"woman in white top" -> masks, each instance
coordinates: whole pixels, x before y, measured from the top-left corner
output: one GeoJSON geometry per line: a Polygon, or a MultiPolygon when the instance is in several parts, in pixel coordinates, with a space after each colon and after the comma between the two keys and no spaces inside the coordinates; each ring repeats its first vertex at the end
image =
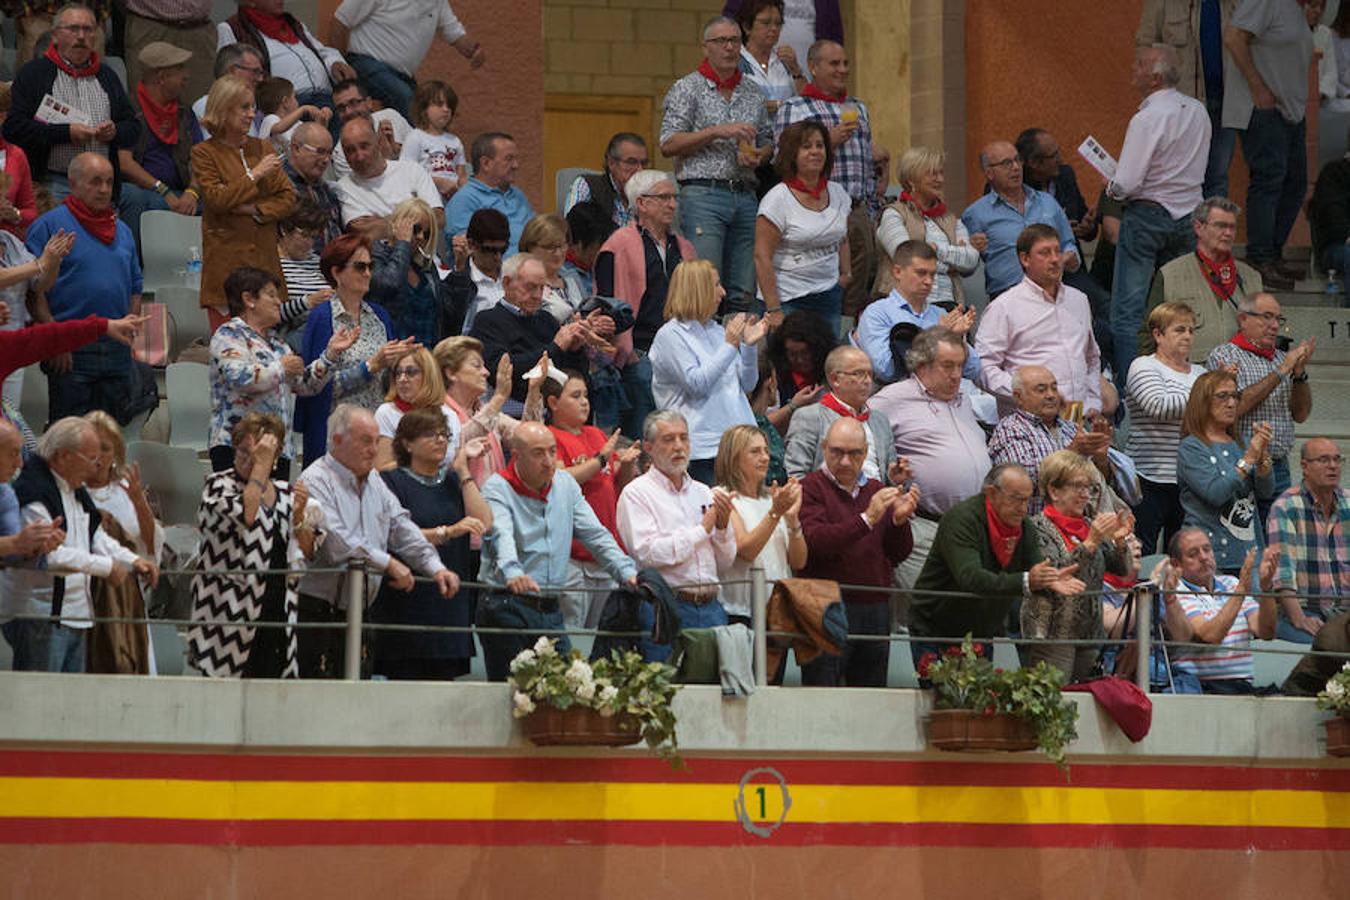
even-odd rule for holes
{"type": "Polygon", "coordinates": [[[852,201],[842,185],[828,180],[834,159],[827,129],[818,120],[807,120],[789,125],[780,136],[776,166],[783,181],[765,195],[758,208],[754,258],[760,298],[772,326],[780,325],[784,315],[798,310],[818,314],[836,337],[839,333],[842,293],[852,275],[846,229],[852,201]]]}
{"type": "Polygon", "coordinates": [[[766,105],[769,115],[774,117],[781,102],[795,96],[807,81],[796,53],[789,44],[778,45],[784,22],[783,0],[747,0],[736,13],[736,20],[742,32],[742,44],[740,69],[747,79],[761,88],[767,100],[766,105]]]}
{"type": "Polygon", "coordinates": [[[566,323],[585,299],[579,284],[564,277],[562,269],[567,257],[569,234],[566,220],[557,214],[542,214],[534,217],[523,227],[518,246],[520,252],[530,254],[544,266],[546,280],[543,293],[543,307],[560,323],[566,323]]]}
{"type": "Polygon", "coordinates": [[[416,408],[439,409],[444,416],[448,433],[448,440],[444,461],[446,467],[452,462],[460,444],[461,423],[457,414],[446,402],[446,391],[439,367],[430,350],[419,347],[397,360],[391,370],[392,380],[384,402],[376,409],[375,418],[379,431],[376,466],[379,470],[391,470],[397,467],[393,444],[399,421],[406,412],[416,408]]]}
{"type": "MultiPolygon", "coordinates": [[[[735,426],[723,434],[715,462],[716,482],[734,494],[731,522],[737,541],[737,554],[731,565],[718,573],[723,581],[748,581],[752,566],[761,565],[769,582],[791,577],[793,572],[806,564],[808,551],[798,518],[801,502],[801,485],[792,477],[783,485],[770,488],[765,482],[770,458],[766,438],[756,426],[735,426]]],[[[751,625],[751,585],[734,583],[723,586],[722,600],[730,622],[751,625]]]]}
{"type": "Polygon", "coordinates": [[[1195,333],[1195,314],[1191,307],[1181,302],[1163,302],[1150,311],[1146,325],[1158,347],[1153,355],[1136,357],[1129,370],[1125,390],[1130,426],[1125,451],[1135,462],[1140,480],[1143,500],[1136,510],[1136,532],[1146,555],[1156,551],[1160,531],[1164,548],[1181,526],[1183,515],[1176,472],[1177,453],[1183,414],[1194,383],[1206,369],[1189,361],[1195,333]]]}
{"type": "MultiPolygon", "coordinates": [[[[140,480],[138,466],[126,466],[125,446],[120,427],[113,418],[103,411],[93,411],[84,416],[99,436],[100,450],[93,474],[86,482],[86,487],[95,505],[103,515],[102,527],[112,537],[137,554],[158,564],[163,545],[163,530],[156,519],[140,480]]],[[[95,624],[88,642],[89,659],[88,672],[110,674],[155,674],[148,624],[99,622],[95,624]]],[[[109,579],[95,579],[91,598],[93,615],[100,617],[140,618],[146,615],[145,593],[152,585],[139,577],[130,577],[119,582],[109,579]]]]}
{"type": "MultiPolygon", "coordinates": [[[[973,274],[980,262],[979,250],[971,244],[968,231],[954,212],[949,211],[944,201],[945,155],[942,151],[926,147],[912,147],[901,156],[897,165],[897,176],[902,188],[901,198],[884,210],[877,231],[877,237],[888,259],[893,256],[897,247],[906,240],[923,240],[934,248],[938,257],[938,272],[928,299],[929,304],[963,304],[963,293],[959,276],[973,274]]],[[[893,287],[890,265],[881,265],[873,296],[888,295],[893,287]]]]}

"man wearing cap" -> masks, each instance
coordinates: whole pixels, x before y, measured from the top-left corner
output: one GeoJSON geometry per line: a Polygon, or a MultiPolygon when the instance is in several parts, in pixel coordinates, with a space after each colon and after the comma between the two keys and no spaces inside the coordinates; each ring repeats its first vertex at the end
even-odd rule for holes
{"type": "Polygon", "coordinates": [[[142,51],[152,43],[166,43],[182,49],[190,55],[185,63],[187,77],[182,96],[197,97],[207,93],[213,80],[212,65],[217,48],[217,33],[212,21],[212,0],[121,0],[125,11],[124,56],[128,64],[128,85],[146,80],[148,64],[143,60],[142,51]]]}
{"type": "Polygon", "coordinates": [[[199,198],[191,186],[191,148],[204,137],[194,112],[181,98],[188,76],[187,62],[193,57],[191,52],[168,43],[156,41],[143,46],[138,57],[142,74],[131,102],[141,127],[139,136],[134,145],[118,150],[123,182],[118,208],[120,217],[130,226],[139,247],[140,241],[139,217],[146,209],[171,210],[182,215],[197,215],[199,198]]]}

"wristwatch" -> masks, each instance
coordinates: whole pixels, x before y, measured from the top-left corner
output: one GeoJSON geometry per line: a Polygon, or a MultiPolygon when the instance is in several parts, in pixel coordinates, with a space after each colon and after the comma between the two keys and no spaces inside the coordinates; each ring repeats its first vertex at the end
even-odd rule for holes
{"type": "Polygon", "coordinates": [[[165,196],[169,191],[169,187],[161,180],[156,179],[153,188],[160,196],[165,196]]]}
{"type": "Polygon", "coordinates": [[[1304,373],[1291,376],[1292,383],[1297,384],[1302,384],[1308,382],[1309,377],[1306,371],[1304,373]]]}
{"type": "Polygon", "coordinates": [[[1251,465],[1244,457],[1238,460],[1235,467],[1244,474],[1250,473],[1251,465]]]}

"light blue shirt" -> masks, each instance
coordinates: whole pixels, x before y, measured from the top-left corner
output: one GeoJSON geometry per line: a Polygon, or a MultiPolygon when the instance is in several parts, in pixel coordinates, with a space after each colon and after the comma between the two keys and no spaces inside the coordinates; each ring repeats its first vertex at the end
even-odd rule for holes
{"type": "Polygon", "coordinates": [[[1029,224],[1045,224],[1054,228],[1059,235],[1062,252],[1072,251],[1080,256],[1070,224],[1062,208],[1053,196],[1025,185],[1025,213],[1020,212],[992,190],[970,205],[960,217],[970,234],[983,233],[988,237],[988,248],[981,255],[985,264],[985,280],[987,293],[992,297],[1022,281],[1024,274],[1016,254],[1016,243],[1019,235],[1029,224]]]}
{"type": "Polygon", "coordinates": [[[657,409],[678,411],[688,422],[691,445],[691,459],[710,459],[716,456],[722,433],[736,425],[756,425],[747,397],[758,381],[757,347],[743,345],[738,348],[726,342],[723,326],[713,321],[705,323],[672,319],[659,329],[648,352],[653,372],[652,389],[657,409]]]}
{"type": "Polygon", "coordinates": [[[567,583],[572,540],[576,537],[616,581],[624,582],[636,575],[637,565],[621,550],[611,534],[599,521],[574,478],[564,471],[557,471],[545,500],[522,496],[499,472],[488,478],[481,491],[492,512],[493,526],[483,540],[480,581],[503,587],[512,578],[529,575],[542,589],[561,588],[567,583]]]}
{"type": "Polygon", "coordinates": [[[503,259],[516,254],[523,227],[535,214],[528,200],[519,187],[512,185],[503,190],[491,187],[476,178],[470,178],[467,183],[453,194],[445,206],[445,244],[449,247],[454,236],[466,232],[472,215],[480,209],[489,208],[498,210],[506,216],[510,227],[510,235],[503,259]]]}
{"type": "MultiPolygon", "coordinates": [[[[916,312],[908,301],[894,289],[889,296],[870,304],[864,309],[857,326],[855,343],[871,360],[875,377],[884,383],[897,380],[890,344],[890,333],[897,324],[910,323],[922,330],[937,326],[944,310],[929,303],[922,312],[916,312]]],[[[963,370],[963,377],[978,383],[982,367],[973,349],[967,346],[967,355],[963,370]]]]}

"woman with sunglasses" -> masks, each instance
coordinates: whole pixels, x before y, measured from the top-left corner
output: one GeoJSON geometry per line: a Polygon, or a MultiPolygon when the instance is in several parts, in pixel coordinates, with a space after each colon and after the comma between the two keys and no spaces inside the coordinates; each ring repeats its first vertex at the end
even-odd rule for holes
{"type": "Polygon", "coordinates": [[[382,470],[393,469],[397,464],[393,443],[398,426],[405,414],[418,409],[427,409],[440,412],[445,420],[447,444],[443,463],[447,466],[451,463],[460,444],[460,423],[458,415],[446,404],[446,390],[437,363],[430,350],[423,347],[417,347],[396,361],[391,370],[391,383],[383,404],[376,410],[375,417],[379,432],[376,468],[382,470]]]}
{"type": "Polygon", "coordinates": [[[1238,575],[1248,550],[1261,547],[1264,531],[1257,511],[1256,498],[1268,499],[1272,492],[1272,461],[1268,451],[1273,429],[1265,421],[1255,426],[1251,442],[1244,448],[1235,428],[1240,397],[1235,374],[1225,369],[1199,375],[1192,389],[1182,418],[1182,437],[1177,452],[1177,471],[1184,526],[1202,528],[1210,538],[1218,570],[1226,574],[1238,575]]]}
{"type": "Polygon", "coordinates": [[[373,268],[368,299],[384,307],[390,313],[397,337],[410,337],[427,347],[432,347],[448,332],[444,323],[447,314],[446,289],[436,269],[440,230],[436,226],[432,209],[424,200],[414,197],[400,202],[390,215],[391,239],[376,242],[371,248],[373,268]]]}
{"type": "Polygon", "coordinates": [[[356,329],[357,337],[351,345],[331,359],[334,370],[331,383],[314,396],[303,398],[297,406],[296,427],[304,435],[304,457],[306,465],[326,453],[326,427],[329,414],[339,403],[352,403],[373,411],[383,402],[379,373],[409,352],[417,344],[411,339],[396,340],[394,325],[387,311],[379,305],[365,300],[370,288],[372,263],[369,240],[353,234],[344,234],[328,243],[320,257],[321,272],[335,291],[334,297],[315,306],[308,317],[302,341],[302,356],[306,364],[320,357],[332,336],[346,329],[356,329]]]}

